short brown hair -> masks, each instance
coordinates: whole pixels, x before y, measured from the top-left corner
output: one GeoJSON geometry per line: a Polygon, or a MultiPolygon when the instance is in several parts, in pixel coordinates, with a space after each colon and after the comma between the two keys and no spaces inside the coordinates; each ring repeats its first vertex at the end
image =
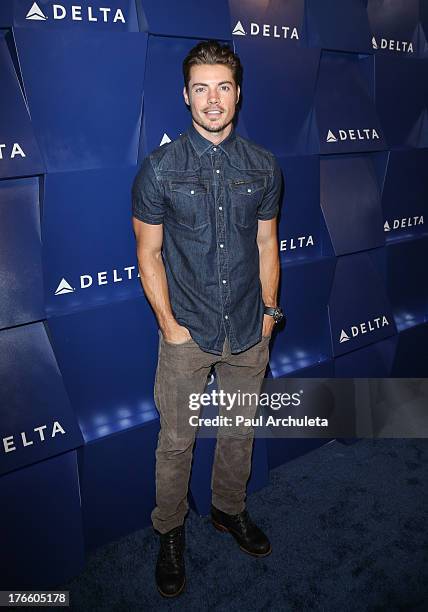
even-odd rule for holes
{"type": "Polygon", "coordinates": [[[242,76],[242,66],[239,57],[231,48],[228,44],[221,45],[217,40],[210,40],[200,42],[190,50],[183,62],[183,69],[184,83],[187,91],[190,78],[190,70],[193,65],[210,64],[208,65],[221,64],[228,66],[232,72],[235,84],[241,86],[242,76]]]}

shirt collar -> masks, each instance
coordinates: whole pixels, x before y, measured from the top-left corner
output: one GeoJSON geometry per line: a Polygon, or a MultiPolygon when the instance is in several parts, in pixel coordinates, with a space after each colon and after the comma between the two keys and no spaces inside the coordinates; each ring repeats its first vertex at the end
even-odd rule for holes
{"type": "Polygon", "coordinates": [[[209,149],[214,146],[221,148],[229,156],[228,149],[229,145],[235,140],[235,130],[233,126],[231,131],[227,137],[217,145],[214,145],[214,143],[207,139],[198,132],[192,122],[186,133],[194,148],[199,157],[203,154],[209,149]]]}

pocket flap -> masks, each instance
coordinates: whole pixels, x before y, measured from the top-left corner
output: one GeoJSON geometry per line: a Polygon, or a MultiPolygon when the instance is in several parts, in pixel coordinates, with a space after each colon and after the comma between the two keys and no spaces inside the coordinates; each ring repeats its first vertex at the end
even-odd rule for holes
{"type": "Polygon", "coordinates": [[[190,196],[206,194],[208,190],[208,185],[204,183],[199,182],[179,181],[171,181],[170,185],[171,187],[171,191],[178,192],[190,196]]]}
{"type": "Polygon", "coordinates": [[[231,187],[233,191],[240,194],[247,195],[251,196],[253,193],[265,188],[266,180],[265,176],[259,178],[246,181],[234,180],[231,181],[231,187]]]}

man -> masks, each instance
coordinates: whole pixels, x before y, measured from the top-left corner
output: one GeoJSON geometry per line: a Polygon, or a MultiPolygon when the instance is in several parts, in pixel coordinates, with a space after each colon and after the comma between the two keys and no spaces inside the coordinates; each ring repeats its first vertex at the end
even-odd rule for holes
{"type": "MultiPolygon", "coordinates": [[[[214,365],[219,386],[225,392],[260,392],[269,356],[269,342],[273,326],[283,317],[277,302],[279,264],[276,221],[281,191],[281,172],[273,154],[236,134],[232,124],[239,99],[242,69],[238,56],[227,46],[212,40],[195,45],[183,62],[184,85],[183,97],[192,114],[192,124],[179,138],[154,150],[143,162],[133,184],[133,224],[137,242],[137,254],[142,285],[159,323],[159,351],[154,393],[161,426],[156,454],[156,506],[152,514],[153,526],[160,535],[160,547],[156,570],[157,587],[162,595],[171,597],[180,594],[185,583],[184,548],[184,519],[188,509],[187,493],[196,430],[189,422],[189,395],[204,391],[210,369],[214,365]]],[[[221,427],[218,432],[211,483],[212,491],[211,519],[215,527],[232,535],[244,552],[262,557],[272,552],[268,538],[252,521],[245,507],[246,484],[250,473],[254,433],[251,427],[236,426],[221,427]]],[[[246,416],[253,417],[258,407],[245,405],[241,409],[246,416]]],[[[231,415],[226,406],[220,406],[220,413],[231,415]]]]}

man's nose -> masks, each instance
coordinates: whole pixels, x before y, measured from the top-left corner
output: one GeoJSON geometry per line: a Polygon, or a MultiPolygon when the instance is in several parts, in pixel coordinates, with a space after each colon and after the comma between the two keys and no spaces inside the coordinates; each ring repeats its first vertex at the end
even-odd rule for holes
{"type": "Polygon", "coordinates": [[[211,92],[209,95],[209,102],[212,103],[217,103],[219,99],[218,93],[216,92],[211,92]]]}

